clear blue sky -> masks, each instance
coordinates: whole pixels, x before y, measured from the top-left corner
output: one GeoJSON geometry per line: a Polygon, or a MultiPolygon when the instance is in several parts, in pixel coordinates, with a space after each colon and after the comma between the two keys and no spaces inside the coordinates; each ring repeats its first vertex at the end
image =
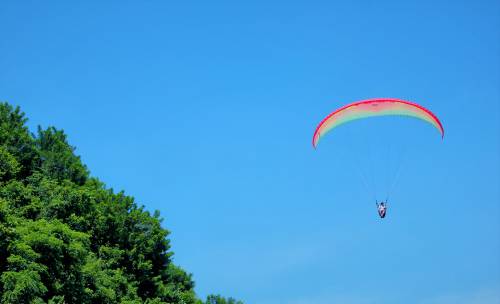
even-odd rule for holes
{"type": "Polygon", "coordinates": [[[219,293],[256,304],[395,303],[499,303],[500,295],[500,2],[496,1],[252,1],[240,4],[234,1],[84,1],[1,1],[0,6],[0,99],[21,106],[28,116],[30,128],[52,125],[64,129],[93,174],[118,191],[123,189],[150,210],[159,209],[169,230],[176,262],[194,275],[197,294],[219,293]],[[316,152],[311,147],[312,132],[323,116],[345,103],[370,97],[397,97],[419,102],[440,116],[446,131],[444,142],[433,128],[419,121],[374,119],[347,126],[326,137],[316,152]],[[372,193],[364,188],[356,169],[371,170],[379,185],[386,172],[384,162],[393,160],[383,151],[406,151],[402,174],[391,198],[388,216],[383,222],[377,218],[372,193]],[[370,166],[357,166],[356,154],[370,166]],[[372,154],[381,161],[370,161],[372,154]]]}

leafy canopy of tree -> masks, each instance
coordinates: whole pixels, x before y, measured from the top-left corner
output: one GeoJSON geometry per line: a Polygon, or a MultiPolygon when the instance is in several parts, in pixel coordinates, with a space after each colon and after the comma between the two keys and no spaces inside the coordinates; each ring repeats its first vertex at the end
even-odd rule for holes
{"type": "Polygon", "coordinates": [[[25,114],[7,103],[0,103],[0,303],[88,303],[159,304],[164,303],[207,304],[242,304],[242,302],[213,295],[208,296],[205,302],[195,296],[192,276],[172,263],[172,254],[168,237],[169,231],[161,227],[162,220],[158,212],[151,214],[122,192],[116,193],[90,174],[88,170],[67,140],[65,133],[53,127],[43,129],[39,127],[36,134],[31,134],[27,128],[25,114]]]}

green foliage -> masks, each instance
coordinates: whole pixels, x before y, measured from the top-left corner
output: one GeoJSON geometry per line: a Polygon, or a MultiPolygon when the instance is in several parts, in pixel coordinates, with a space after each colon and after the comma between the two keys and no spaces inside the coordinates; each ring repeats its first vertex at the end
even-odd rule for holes
{"type": "Polygon", "coordinates": [[[16,177],[20,170],[20,166],[18,162],[14,156],[4,147],[0,145],[0,182],[3,182],[11,179],[16,177]]]}
{"type": "Polygon", "coordinates": [[[16,160],[20,167],[19,177],[22,178],[31,174],[31,170],[35,168],[38,156],[34,142],[34,140],[25,124],[27,120],[24,116],[19,107],[14,108],[7,103],[0,103],[0,146],[4,147],[16,160]]]}
{"type": "Polygon", "coordinates": [[[209,295],[206,300],[205,304],[243,304],[243,302],[235,300],[236,299],[231,298],[227,298],[227,299],[219,295],[209,295]]]}
{"type": "Polygon", "coordinates": [[[24,303],[43,302],[41,297],[47,292],[47,289],[42,282],[39,274],[37,271],[29,270],[22,270],[18,271],[7,271],[2,274],[0,279],[4,287],[2,292],[1,303],[24,303]]]}
{"type": "MultiPolygon", "coordinates": [[[[74,303],[171,304],[175,303],[192,304],[204,304],[195,296],[192,276],[172,263],[172,254],[168,237],[169,231],[161,227],[162,220],[157,212],[151,214],[122,192],[115,193],[96,178],[90,177],[87,169],[68,142],[65,133],[52,127],[43,130],[39,127],[37,135],[30,134],[25,124],[26,119],[20,109],[5,103],[0,103],[0,303],[49,303],[53,304],[74,303]]],[[[206,304],[242,303],[231,298],[227,299],[217,296],[208,296],[206,304]]]]}
{"type": "Polygon", "coordinates": [[[9,247],[10,255],[8,259],[8,269],[21,269],[24,267],[38,271],[42,281],[46,287],[48,296],[62,295],[67,300],[73,303],[83,298],[83,283],[81,273],[81,269],[85,262],[88,252],[89,240],[86,234],[72,230],[65,224],[57,220],[49,221],[43,219],[36,221],[27,221],[18,226],[16,230],[18,237],[9,247]],[[12,263],[12,258],[19,257],[15,263],[12,263]]]}
{"type": "Polygon", "coordinates": [[[126,276],[121,268],[109,267],[107,260],[98,258],[93,254],[91,254],[82,270],[86,288],[85,291],[89,298],[91,303],[116,303],[120,301],[140,301],[140,299],[137,295],[137,289],[134,285],[129,284],[128,277],[126,276]]]}
{"type": "Polygon", "coordinates": [[[38,130],[38,137],[36,142],[41,158],[41,169],[44,174],[45,175],[53,179],[60,181],[67,179],[78,185],[82,185],[88,177],[88,172],[85,166],[82,164],[79,156],[74,155],[74,148],[68,144],[66,136],[62,130],[58,130],[53,127],[43,130],[39,127],[38,130]]]}

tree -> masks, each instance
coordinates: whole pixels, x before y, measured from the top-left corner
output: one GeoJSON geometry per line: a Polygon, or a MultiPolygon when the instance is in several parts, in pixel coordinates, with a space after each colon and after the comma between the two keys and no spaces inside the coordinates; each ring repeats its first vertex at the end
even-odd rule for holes
{"type": "MultiPolygon", "coordinates": [[[[174,304],[204,304],[195,294],[193,276],[173,263],[168,236],[170,232],[163,227],[159,212],[150,213],[123,192],[115,193],[95,177],[91,177],[87,168],[74,152],[75,148],[70,145],[64,132],[53,127],[44,130],[39,127],[36,135],[29,133],[24,115],[20,110],[6,103],[0,103],[0,303],[49,303],[53,304],[74,303],[174,304]]],[[[208,296],[206,304],[242,303],[231,298],[226,299],[219,296],[208,296]]]]}

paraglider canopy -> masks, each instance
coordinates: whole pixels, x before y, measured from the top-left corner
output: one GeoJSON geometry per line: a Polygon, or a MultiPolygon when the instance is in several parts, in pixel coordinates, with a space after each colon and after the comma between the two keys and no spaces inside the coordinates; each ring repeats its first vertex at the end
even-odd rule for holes
{"type": "Polygon", "coordinates": [[[434,126],[440,132],[442,139],[444,136],[444,130],[442,125],[437,116],[427,109],[415,103],[399,99],[391,98],[376,98],[355,102],[342,107],[336,110],[323,119],[319,124],[314,132],[312,144],[315,149],[321,138],[331,130],[341,125],[350,121],[376,116],[387,116],[396,115],[413,117],[424,121],[434,126]]]}

